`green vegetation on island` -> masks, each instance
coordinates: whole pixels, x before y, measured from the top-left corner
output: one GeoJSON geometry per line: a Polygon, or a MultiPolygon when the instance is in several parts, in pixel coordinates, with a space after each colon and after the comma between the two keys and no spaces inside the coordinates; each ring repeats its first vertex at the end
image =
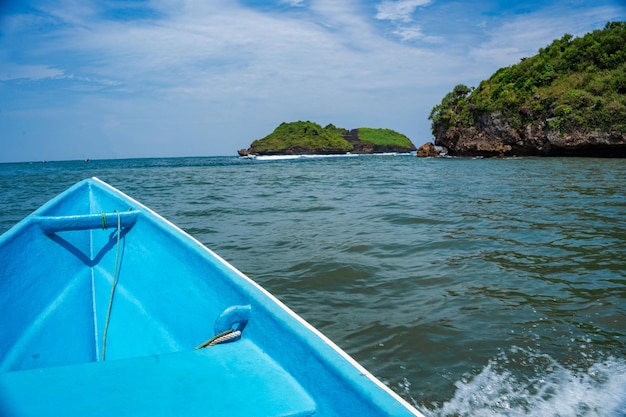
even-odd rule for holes
{"type": "Polygon", "coordinates": [[[520,154],[550,154],[556,151],[566,154],[568,149],[590,150],[589,146],[620,147],[625,146],[626,120],[626,22],[608,22],[605,27],[579,38],[566,34],[531,58],[524,58],[517,64],[500,69],[474,89],[460,84],[444,97],[441,103],[433,108],[429,117],[432,122],[431,128],[437,144],[451,148],[453,152],[477,154],[484,148],[485,153],[520,154]],[[489,142],[492,134],[503,136],[497,144],[489,142]]]}
{"type": "Polygon", "coordinates": [[[359,135],[359,139],[363,142],[375,145],[384,146],[410,147],[412,142],[404,135],[389,129],[358,128],[359,135]]]}
{"type": "Polygon", "coordinates": [[[239,155],[278,155],[307,154],[342,154],[349,153],[409,152],[415,150],[415,147],[408,137],[389,129],[362,128],[350,130],[343,128],[337,127],[332,124],[323,127],[316,123],[308,121],[298,121],[289,123],[282,122],[272,133],[261,139],[253,141],[249,149],[239,151],[239,155]]]}
{"type": "Polygon", "coordinates": [[[286,151],[293,153],[303,153],[314,149],[321,153],[346,153],[353,149],[352,145],[345,140],[341,134],[332,129],[323,128],[316,123],[308,121],[304,122],[301,121],[292,123],[281,123],[272,133],[261,139],[256,140],[252,142],[251,147],[254,151],[249,153],[258,154],[266,154],[270,153],[274,154],[286,151]]]}

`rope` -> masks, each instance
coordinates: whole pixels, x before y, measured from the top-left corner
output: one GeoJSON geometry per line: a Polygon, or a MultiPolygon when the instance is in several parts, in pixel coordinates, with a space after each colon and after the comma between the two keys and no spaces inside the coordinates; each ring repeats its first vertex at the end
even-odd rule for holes
{"type": "Polygon", "coordinates": [[[235,331],[231,329],[229,329],[216,335],[199,345],[194,349],[201,349],[207,347],[214,346],[218,344],[225,343],[240,337],[242,332],[239,330],[235,331]]]}
{"type": "MultiPolygon", "coordinates": [[[[117,239],[115,261],[113,280],[109,301],[106,317],[105,325],[103,335],[102,355],[101,356],[103,362],[105,360],[107,336],[115,291],[118,281],[118,277],[119,251],[120,247],[121,225],[121,216],[119,211],[115,210],[118,214],[117,235],[117,239]]],[[[106,228],[106,217],[103,212],[103,228],[107,229],[106,228]]]]}
{"type": "Polygon", "coordinates": [[[102,221],[102,228],[103,230],[107,230],[108,228],[106,216],[106,213],[104,212],[101,213],[102,221]]]}

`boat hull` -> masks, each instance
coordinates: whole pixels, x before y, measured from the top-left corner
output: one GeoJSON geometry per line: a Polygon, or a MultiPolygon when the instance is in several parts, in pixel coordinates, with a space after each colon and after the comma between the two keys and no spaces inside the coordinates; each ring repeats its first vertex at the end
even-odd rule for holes
{"type": "Polygon", "coordinates": [[[20,416],[90,415],[211,416],[314,416],[359,415],[420,416],[419,412],[386,387],[338,347],[264,289],[186,233],[145,206],[94,177],[81,182],[56,197],[0,237],[0,414],[20,416]],[[204,341],[222,331],[241,332],[224,343],[200,349],[204,341]]]}

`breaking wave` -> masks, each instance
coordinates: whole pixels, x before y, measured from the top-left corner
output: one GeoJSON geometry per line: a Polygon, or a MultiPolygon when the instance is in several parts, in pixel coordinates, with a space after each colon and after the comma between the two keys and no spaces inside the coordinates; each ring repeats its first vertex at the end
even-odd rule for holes
{"type": "Polygon", "coordinates": [[[514,348],[507,354],[502,354],[497,358],[490,361],[477,375],[465,377],[455,383],[456,391],[453,398],[431,410],[422,410],[427,417],[520,417],[524,416],[567,417],[626,417],[626,364],[624,360],[611,357],[597,361],[586,367],[560,364],[548,355],[537,353],[526,349],[514,348]]]}
{"type": "Polygon", "coordinates": [[[252,159],[260,161],[275,161],[284,160],[307,159],[330,158],[349,158],[353,157],[374,156],[386,156],[407,155],[411,155],[409,152],[408,154],[402,153],[386,153],[364,154],[357,154],[348,153],[344,154],[330,154],[326,155],[320,154],[309,154],[287,155],[265,155],[246,157],[241,157],[243,158],[252,159]]]}

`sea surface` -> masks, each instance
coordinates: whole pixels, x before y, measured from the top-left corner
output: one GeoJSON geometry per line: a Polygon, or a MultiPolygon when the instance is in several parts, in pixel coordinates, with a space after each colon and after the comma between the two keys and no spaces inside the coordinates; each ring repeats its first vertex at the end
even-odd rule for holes
{"type": "Polygon", "coordinates": [[[0,233],[5,231],[43,203],[81,179],[96,176],[147,205],[188,232],[274,294],[329,337],[427,416],[626,416],[626,159],[531,158],[493,159],[422,159],[407,155],[368,155],[347,157],[248,160],[235,157],[107,160],[38,163],[0,164],[0,233]]]}

